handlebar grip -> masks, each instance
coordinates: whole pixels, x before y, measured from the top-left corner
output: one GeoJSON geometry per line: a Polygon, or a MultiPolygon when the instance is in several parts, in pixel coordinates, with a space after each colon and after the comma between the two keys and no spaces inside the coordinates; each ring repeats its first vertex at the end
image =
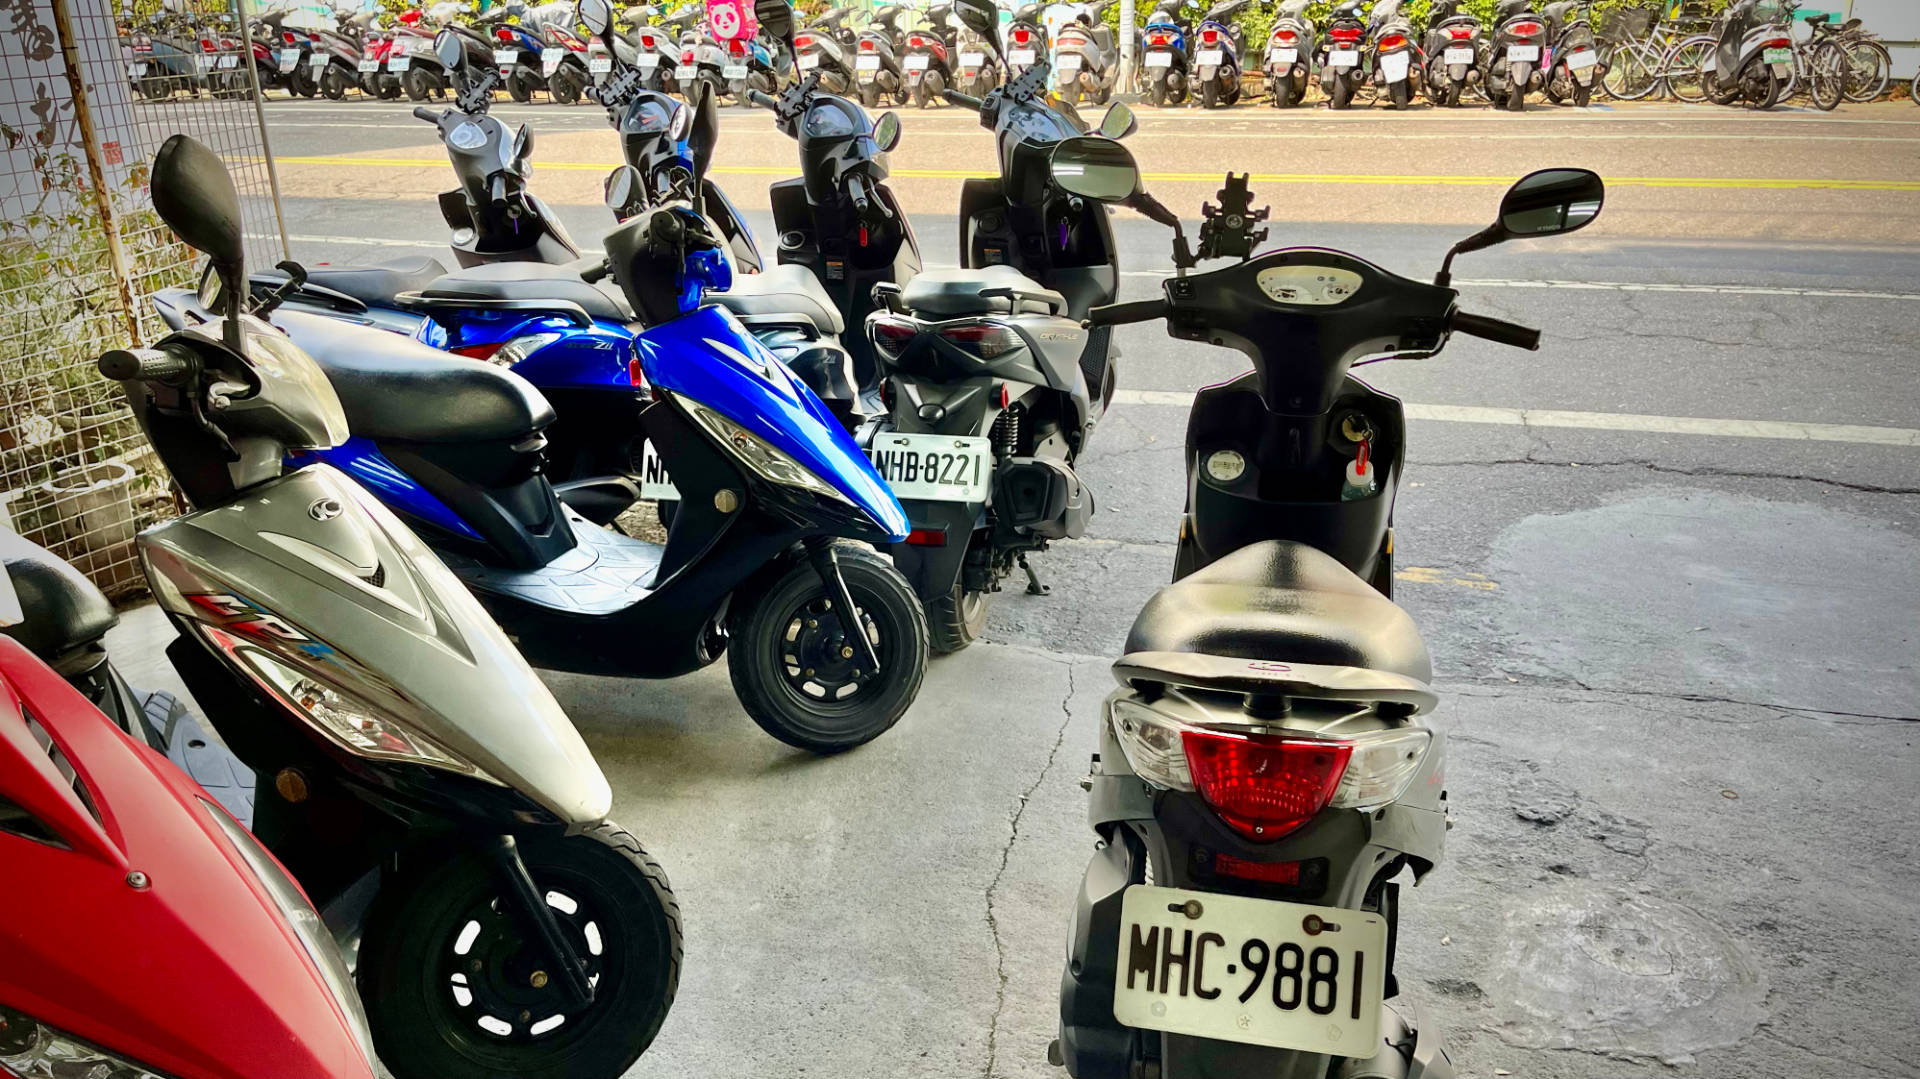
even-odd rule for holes
{"type": "Polygon", "coordinates": [[[1086,323],[1089,327],[1143,322],[1165,317],[1171,310],[1169,303],[1163,299],[1114,304],[1095,307],[1089,310],[1086,323]]]}
{"type": "Polygon", "coordinates": [[[772,109],[776,106],[776,99],[772,96],[757,90],[749,88],[746,95],[750,103],[761,108],[772,109]]]}
{"type": "Polygon", "coordinates": [[[983,102],[981,98],[970,96],[951,89],[943,90],[943,98],[951,104],[966,108],[977,113],[982,110],[983,102]]]}
{"type": "Polygon", "coordinates": [[[171,384],[185,379],[194,370],[196,363],[192,354],[177,350],[136,348],[109,350],[98,359],[97,368],[105,378],[117,381],[145,381],[171,384]]]}
{"type": "Polygon", "coordinates": [[[1539,330],[1498,319],[1457,311],[1452,320],[1452,327],[1455,331],[1513,347],[1534,351],[1540,348],[1541,334],[1539,330]]]}
{"type": "Polygon", "coordinates": [[[582,271],[579,275],[583,281],[591,284],[603,280],[611,273],[611,259],[602,261],[598,264],[582,271]]]}
{"type": "Polygon", "coordinates": [[[417,106],[412,110],[412,114],[417,118],[429,122],[438,123],[440,118],[440,114],[434,110],[424,106],[417,106]]]}

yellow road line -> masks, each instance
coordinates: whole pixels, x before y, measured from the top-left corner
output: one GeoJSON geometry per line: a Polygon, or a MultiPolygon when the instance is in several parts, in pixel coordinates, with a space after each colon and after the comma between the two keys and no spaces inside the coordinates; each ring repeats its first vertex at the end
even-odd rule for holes
{"type": "MultiPolygon", "coordinates": [[[[1608,177],[1605,182],[1611,187],[1637,187],[1782,190],[1801,189],[1920,192],[1920,181],[1719,177],[1608,177]]],[[[1505,187],[1516,178],[1507,176],[1255,173],[1249,182],[1272,184],[1302,184],[1505,187]]],[[[446,168],[446,159],[425,159],[339,156],[277,156],[276,164],[382,168],[446,168]]],[[[892,169],[892,177],[966,179],[990,175],[976,169],[892,169]]],[[[752,166],[730,165],[711,168],[713,175],[792,176],[796,170],[789,166],[752,166]]],[[[533,165],[537,171],[610,171],[616,163],[541,161],[533,165]]],[[[1220,173],[1143,173],[1145,182],[1190,182],[1219,183],[1220,173]]]]}

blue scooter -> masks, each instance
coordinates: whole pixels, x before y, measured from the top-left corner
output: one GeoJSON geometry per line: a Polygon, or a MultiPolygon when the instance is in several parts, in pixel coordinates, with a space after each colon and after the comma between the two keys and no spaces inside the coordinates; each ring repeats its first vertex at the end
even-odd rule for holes
{"type": "MultiPolygon", "coordinates": [[[[844,751],[879,736],[905,714],[924,677],[929,635],[920,603],[897,569],[867,546],[901,542],[910,532],[905,512],[857,445],[816,396],[726,310],[701,298],[730,284],[724,243],[705,216],[683,201],[643,210],[607,235],[608,265],[642,328],[631,340],[652,400],[627,387],[603,387],[602,402],[655,445],[682,499],[663,546],[597,526],[564,504],[547,478],[543,453],[556,410],[528,381],[492,363],[456,358],[388,332],[263,304],[266,314],[327,371],[355,435],[335,449],[295,454],[293,466],[323,462],[354,476],[403,517],[470,587],[536,666],[595,675],[671,677],[699,669],[730,649],[730,678],[748,714],[767,732],[790,745],[821,753],[844,751]]],[[[209,289],[163,293],[161,299],[182,321],[210,321],[226,300],[209,289]]]]}

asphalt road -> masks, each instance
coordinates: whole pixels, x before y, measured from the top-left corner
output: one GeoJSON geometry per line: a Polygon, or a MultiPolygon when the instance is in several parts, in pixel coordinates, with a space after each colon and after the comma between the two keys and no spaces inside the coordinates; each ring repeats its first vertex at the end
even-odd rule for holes
{"type": "MultiPolygon", "coordinates": [[[[1407,274],[1431,272],[1449,242],[1485,222],[1510,178],[1545,164],[1586,164],[1613,180],[1603,220],[1581,234],[1462,257],[1463,306],[1545,329],[1538,354],[1463,339],[1437,359],[1369,367],[1369,380],[1410,402],[1410,458],[1397,512],[1398,597],[1429,635],[1453,744],[1449,862],[1404,900],[1400,976],[1467,1076],[1841,1076],[1918,1075],[1920,828],[1920,388],[1920,111],[1902,102],[1819,115],[1654,108],[1502,114],[1146,111],[1132,145],[1154,192],[1191,222],[1225,170],[1249,171],[1277,243],[1341,246],[1407,274]]],[[[1120,399],[1081,468],[1100,502],[1090,536],[1036,559],[1053,596],[998,595],[985,644],[934,664],[919,704],[895,732],[854,754],[820,761],[785,750],[750,725],[717,669],[669,684],[552,678],[615,783],[617,816],[664,862],[685,910],[689,945],[679,1004],[633,1076],[1047,1076],[1067,908],[1091,845],[1080,788],[1114,657],[1135,611],[1170,572],[1187,395],[1245,367],[1241,356],[1127,328],[1120,399]]],[[[431,131],[392,104],[301,102],[267,105],[292,250],[302,260],[365,261],[446,251],[432,198],[451,178],[431,131]]],[[[968,114],[910,112],[894,168],[930,265],[953,265],[958,177],[991,168],[991,141],[968,114]]],[[[536,130],[536,185],[586,246],[606,227],[599,182],[618,152],[597,108],[503,107],[497,114],[536,130]]],[[[723,121],[718,177],[764,240],[771,235],[763,183],[796,167],[795,151],[762,114],[731,109],[723,121]]],[[[1168,262],[1165,230],[1120,214],[1126,299],[1147,298],[1168,262]]],[[[139,618],[120,637],[122,652],[152,651],[139,618]]]]}

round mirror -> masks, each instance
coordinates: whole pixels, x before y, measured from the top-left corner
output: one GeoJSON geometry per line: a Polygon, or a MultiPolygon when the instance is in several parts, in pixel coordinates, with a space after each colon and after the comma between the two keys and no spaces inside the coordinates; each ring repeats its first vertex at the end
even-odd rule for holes
{"type": "Polygon", "coordinates": [[[1064,191],[1100,201],[1121,201],[1133,195],[1138,188],[1139,173],[1131,154],[1119,142],[1096,136],[1081,136],[1060,141],[1053,149],[1050,160],[1050,170],[1054,184],[1064,191]]]}
{"type": "Polygon", "coordinates": [[[630,165],[622,165],[608,174],[605,184],[605,204],[617,213],[623,213],[638,202],[641,196],[642,179],[638,171],[630,165]]]}
{"type": "Polygon", "coordinates": [[[464,60],[464,47],[459,35],[451,30],[442,30],[435,36],[434,43],[435,54],[443,66],[450,70],[460,70],[464,60]]]}
{"type": "Polygon", "coordinates": [[[883,152],[889,152],[897,146],[901,135],[901,123],[896,113],[889,111],[881,115],[874,127],[873,138],[878,149],[883,152]]]}
{"type": "Polygon", "coordinates": [[[1585,226],[1598,216],[1604,200],[1604,183],[1598,175],[1586,169],[1548,169],[1534,172],[1515,183],[1502,200],[1500,211],[1500,225],[1513,237],[1530,237],[1572,232],[1585,226]]]}
{"type": "Polygon", "coordinates": [[[694,115],[694,111],[691,107],[682,106],[675,108],[668,134],[676,142],[684,141],[690,132],[694,115]]]}
{"type": "Polygon", "coordinates": [[[609,0],[578,0],[577,18],[580,23],[586,27],[593,36],[598,37],[606,34],[612,23],[612,11],[609,0]]]}
{"type": "Polygon", "coordinates": [[[955,0],[953,13],[967,28],[980,35],[987,36],[995,33],[998,21],[998,7],[992,0],[955,0]]]}
{"type": "Polygon", "coordinates": [[[775,40],[786,41],[793,36],[793,12],[788,0],[755,0],[753,7],[755,18],[763,30],[775,40]]]}
{"type": "Polygon", "coordinates": [[[532,135],[528,125],[522,124],[516,132],[512,145],[512,152],[513,158],[516,162],[525,160],[530,156],[532,147],[532,135]]]}
{"type": "Polygon", "coordinates": [[[1135,115],[1127,104],[1115,101],[1107,110],[1098,128],[1098,133],[1110,139],[1122,139],[1134,132],[1137,126],[1135,115]]]}

